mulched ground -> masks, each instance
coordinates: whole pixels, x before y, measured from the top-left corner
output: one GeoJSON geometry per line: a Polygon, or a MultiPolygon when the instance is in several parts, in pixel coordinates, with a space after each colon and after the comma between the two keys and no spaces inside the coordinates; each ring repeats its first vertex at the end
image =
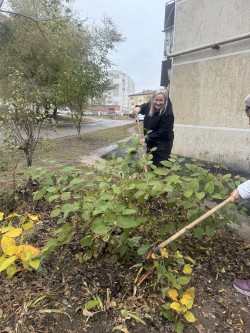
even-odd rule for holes
{"type": "MultiPolygon", "coordinates": [[[[160,316],[159,312],[155,307],[161,296],[155,292],[152,286],[155,276],[153,275],[143,283],[134,296],[134,288],[133,283],[137,270],[131,268],[135,262],[121,262],[114,257],[110,257],[107,253],[91,261],[83,261],[81,250],[77,244],[73,242],[60,248],[52,255],[47,258],[39,272],[20,272],[11,279],[6,278],[4,273],[0,273],[0,333],[111,333],[115,326],[124,325],[123,333],[172,333],[170,322],[160,316]],[[84,308],[85,303],[93,298],[92,294],[98,295],[106,308],[89,317],[84,308]],[[146,327],[133,319],[124,319],[121,315],[121,309],[127,309],[136,313],[147,323],[146,327]],[[145,312],[145,305],[150,306],[151,312],[145,312]],[[106,303],[107,297],[111,300],[106,303]]],[[[232,285],[233,278],[250,278],[250,247],[229,230],[225,230],[215,237],[209,240],[204,239],[197,241],[184,235],[180,244],[180,250],[197,261],[192,276],[191,285],[196,287],[196,295],[193,313],[197,319],[195,323],[186,325],[184,333],[250,333],[250,299],[235,291],[232,285]]],[[[45,213],[49,208],[45,206],[38,206],[36,213],[43,212],[43,221],[37,226],[35,234],[31,232],[28,242],[41,248],[51,236],[51,232],[55,226],[45,213]]],[[[83,148],[78,143],[73,146],[69,138],[64,142],[62,138],[55,141],[55,146],[59,144],[67,150],[70,145],[72,155],[71,162],[79,157],[81,151],[88,152],[87,138],[83,138],[83,148]]],[[[95,146],[96,150],[103,142],[103,138],[100,132],[100,139],[95,146]]],[[[89,148],[93,149],[93,140],[89,148]]]]}
{"type": "MultiPolygon", "coordinates": [[[[137,270],[131,268],[133,262],[120,262],[106,254],[90,261],[82,261],[82,253],[78,244],[73,242],[68,245],[58,249],[54,255],[47,258],[39,272],[21,272],[9,280],[1,272],[0,293],[0,333],[15,333],[78,333],[82,332],[93,333],[111,333],[114,327],[122,324],[126,326],[125,333],[154,333],[173,332],[168,321],[160,316],[159,311],[154,308],[160,296],[154,292],[151,284],[154,279],[153,275],[134,293],[133,283],[137,270]],[[105,310],[99,312],[88,318],[88,313],[84,312],[84,304],[92,298],[91,294],[98,295],[104,304],[107,299],[107,293],[110,299],[105,310]],[[138,314],[147,323],[146,327],[132,319],[124,319],[121,315],[120,309],[127,309],[138,314]],[[150,305],[151,310],[145,317],[145,304],[150,305]]],[[[233,277],[249,278],[249,244],[244,243],[233,233],[227,230],[210,240],[195,241],[189,237],[183,237],[180,250],[193,257],[196,261],[191,284],[196,287],[196,297],[193,312],[198,321],[186,326],[184,333],[227,333],[250,332],[250,303],[248,298],[236,292],[232,286],[233,277]]],[[[36,245],[41,247],[47,240],[53,227],[52,221],[45,218],[36,231],[30,235],[29,243],[36,245]]]]}

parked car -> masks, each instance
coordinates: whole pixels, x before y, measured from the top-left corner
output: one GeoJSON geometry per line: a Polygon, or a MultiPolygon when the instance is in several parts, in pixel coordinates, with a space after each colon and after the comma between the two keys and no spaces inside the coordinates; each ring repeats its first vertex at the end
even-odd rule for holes
{"type": "Polygon", "coordinates": [[[70,109],[66,107],[65,109],[58,109],[57,112],[59,114],[70,114],[71,113],[70,109]]]}
{"type": "Polygon", "coordinates": [[[143,121],[145,116],[141,114],[138,114],[137,118],[135,118],[136,122],[138,117],[139,122],[143,121]]]}

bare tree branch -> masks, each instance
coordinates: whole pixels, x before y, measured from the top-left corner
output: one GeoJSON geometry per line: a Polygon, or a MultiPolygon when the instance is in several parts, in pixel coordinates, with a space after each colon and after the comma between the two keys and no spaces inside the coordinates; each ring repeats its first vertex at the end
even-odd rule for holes
{"type": "Polygon", "coordinates": [[[20,13],[10,12],[12,11],[2,10],[0,8],[0,12],[8,13],[9,14],[23,17],[32,21],[35,22],[39,30],[45,39],[47,40],[47,39],[44,33],[39,24],[39,22],[42,22],[35,19],[20,13]]]}

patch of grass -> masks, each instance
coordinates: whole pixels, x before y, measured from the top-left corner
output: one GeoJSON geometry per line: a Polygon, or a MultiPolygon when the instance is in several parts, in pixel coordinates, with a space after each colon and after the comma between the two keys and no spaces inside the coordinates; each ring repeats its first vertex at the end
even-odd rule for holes
{"type": "MultiPolygon", "coordinates": [[[[136,133],[136,125],[133,123],[127,125],[111,128],[96,131],[87,133],[82,133],[81,139],[76,135],[45,140],[38,145],[33,158],[33,166],[42,167],[47,167],[54,170],[63,165],[80,166],[82,165],[82,156],[90,156],[100,149],[109,145],[118,143],[120,141],[130,137],[134,133],[136,133]]],[[[3,189],[12,185],[10,183],[22,182],[23,177],[21,174],[16,176],[15,163],[19,162],[20,170],[26,170],[26,164],[24,154],[20,151],[18,151],[12,161],[8,166],[8,170],[2,173],[0,180],[0,182],[3,189]]]]}

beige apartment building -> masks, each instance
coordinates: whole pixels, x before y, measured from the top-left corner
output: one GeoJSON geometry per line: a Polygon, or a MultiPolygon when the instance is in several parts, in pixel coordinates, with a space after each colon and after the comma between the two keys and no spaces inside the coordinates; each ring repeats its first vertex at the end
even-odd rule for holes
{"type": "Polygon", "coordinates": [[[133,94],[130,94],[128,97],[128,106],[129,114],[133,114],[134,113],[134,109],[136,105],[141,105],[141,104],[149,102],[151,97],[154,91],[148,90],[145,91],[133,94]]]}
{"type": "Polygon", "coordinates": [[[202,159],[217,162],[224,162],[229,166],[238,170],[249,171],[250,167],[250,126],[244,111],[244,99],[250,92],[250,0],[175,0],[175,7],[173,47],[167,58],[172,60],[170,87],[170,93],[175,115],[175,138],[173,152],[183,156],[202,159]]]}

